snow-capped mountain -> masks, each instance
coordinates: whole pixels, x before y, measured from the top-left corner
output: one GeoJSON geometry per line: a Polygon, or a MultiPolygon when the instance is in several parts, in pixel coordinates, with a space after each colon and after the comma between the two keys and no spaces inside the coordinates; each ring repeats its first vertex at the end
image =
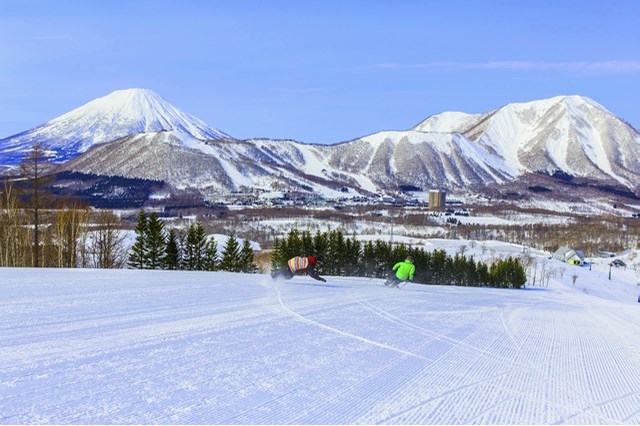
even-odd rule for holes
{"type": "Polygon", "coordinates": [[[225,133],[210,127],[201,120],[181,111],[151,90],[141,89],[130,89],[116,91],[88,103],[59,117],[25,132],[0,140],[0,157],[4,165],[16,165],[36,142],[41,142],[47,149],[52,161],[63,162],[76,157],[97,144],[108,142],[127,136],[149,132],[171,131],[183,135],[188,139],[204,140],[230,138],[225,133]]]}
{"type": "Polygon", "coordinates": [[[375,190],[376,186],[361,177],[327,166],[327,157],[332,148],[328,146],[310,145],[288,140],[211,140],[204,143],[195,139],[187,140],[184,136],[170,132],[157,132],[128,136],[107,144],[99,145],[61,166],[61,170],[74,171],[91,174],[128,177],[163,181],[178,189],[195,188],[206,194],[231,191],[242,187],[271,189],[277,187],[282,189],[308,187],[320,192],[339,192],[342,186],[375,190]]]}
{"type": "Polygon", "coordinates": [[[270,189],[275,187],[296,189],[305,188],[324,194],[339,193],[342,188],[351,188],[357,193],[372,193],[405,185],[421,187],[478,185],[486,182],[501,183],[511,179],[503,162],[490,156],[475,144],[458,134],[432,134],[427,140],[421,132],[384,132],[351,142],[331,146],[305,144],[288,140],[227,140],[186,143],[185,138],[170,132],[147,133],[126,137],[108,144],[99,145],[63,165],[61,169],[99,175],[111,175],[163,181],[178,189],[197,188],[206,193],[225,192],[235,190],[241,187],[270,189]]]}
{"type": "Polygon", "coordinates": [[[635,129],[592,100],[578,96],[564,96],[544,100],[518,104],[511,104],[484,114],[469,114],[458,112],[447,112],[429,117],[409,131],[397,131],[381,132],[346,143],[333,146],[327,162],[336,169],[366,177],[380,188],[391,188],[403,185],[458,188],[495,183],[500,184],[512,181],[523,175],[542,172],[549,175],[559,171],[572,176],[616,182],[633,189],[640,184],[640,136],[635,129]]]}
{"type": "Polygon", "coordinates": [[[408,185],[420,187],[443,186],[459,186],[478,184],[489,182],[498,183],[511,179],[507,167],[502,160],[488,154],[482,147],[455,133],[426,133],[414,131],[389,131],[374,134],[354,141],[334,146],[328,158],[328,163],[337,169],[365,176],[381,188],[393,188],[399,185],[408,185]]]}
{"type": "Polygon", "coordinates": [[[101,175],[158,180],[177,188],[194,188],[206,194],[246,188],[288,188],[328,194],[350,188],[356,193],[372,193],[402,187],[466,189],[510,183],[525,175],[540,173],[547,175],[560,172],[573,176],[618,183],[636,191],[640,182],[640,136],[635,129],[592,100],[577,96],[565,96],[526,103],[511,104],[484,114],[448,112],[431,116],[410,130],[381,132],[336,145],[313,145],[287,140],[237,140],[174,108],[151,91],[136,89],[116,92],[88,104],[31,131],[0,141],[0,164],[14,164],[19,155],[36,140],[45,140],[64,170],[101,175]]]}
{"type": "Polygon", "coordinates": [[[413,130],[423,132],[440,132],[460,134],[496,158],[503,161],[509,174],[516,176],[532,172],[548,172],[560,171],[574,176],[614,180],[628,187],[634,187],[640,183],[640,136],[635,129],[589,98],[577,96],[563,96],[534,102],[510,104],[485,114],[472,115],[459,113],[444,113],[430,117],[416,126],[413,130]]]}

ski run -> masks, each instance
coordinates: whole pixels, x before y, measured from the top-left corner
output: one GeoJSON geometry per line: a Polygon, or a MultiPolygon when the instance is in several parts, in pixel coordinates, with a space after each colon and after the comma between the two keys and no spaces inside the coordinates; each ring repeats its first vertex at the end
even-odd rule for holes
{"type": "Polygon", "coordinates": [[[640,424],[640,308],[636,272],[614,270],[614,280],[608,280],[608,268],[601,265],[591,272],[579,267],[581,277],[571,284],[571,268],[544,287],[510,290],[409,284],[401,289],[385,288],[379,279],[329,277],[326,284],[302,276],[283,283],[259,274],[121,270],[0,269],[0,423],[7,424],[417,424],[640,424]]]}

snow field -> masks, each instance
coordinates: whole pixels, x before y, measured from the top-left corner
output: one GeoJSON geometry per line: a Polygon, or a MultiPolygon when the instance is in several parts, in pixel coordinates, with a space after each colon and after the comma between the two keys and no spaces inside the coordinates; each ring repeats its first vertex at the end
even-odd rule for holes
{"type": "Polygon", "coordinates": [[[598,283],[599,275],[577,281],[587,287],[575,288],[556,281],[547,289],[508,290],[409,285],[401,290],[386,288],[376,279],[330,277],[326,285],[303,276],[287,282],[274,282],[268,276],[225,273],[120,270],[0,269],[3,291],[0,295],[0,424],[36,423],[307,424],[476,424],[480,423],[577,424],[640,423],[640,306],[617,293],[607,299],[582,291],[598,283]]]}

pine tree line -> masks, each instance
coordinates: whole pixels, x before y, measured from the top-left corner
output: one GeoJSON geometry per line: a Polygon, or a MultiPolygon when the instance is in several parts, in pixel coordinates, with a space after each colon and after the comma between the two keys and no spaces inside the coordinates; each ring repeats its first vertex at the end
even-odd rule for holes
{"type": "Polygon", "coordinates": [[[420,248],[412,248],[403,244],[395,245],[380,240],[364,242],[358,241],[355,236],[345,238],[342,231],[318,232],[314,235],[307,231],[294,229],[284,238],[275,238],[271,261],[272,271],[286,266],[287,260],[295,256],[314,256],[320,260],[317,269],[321,275],[352,276],[386,278],[394,264],[405,259],[409,255],[413,256],[416,267],[414,282],[424,284],[471,286],[484,286],[504,288],[521,288],[526,282],[525,269],[518,258],[510,258],[497,261],[490,265],[475,261],[473,257],[468,258],[460,254],[449,256],[445,250],[426,251],[420,248]]]}
{"type": "Polygon", "coordinates": [[[135,229],[136,237],[135,242],[130,250],[128,264],[131,268],[142,269],[187,270],[242,272],[251,273],[257,272],[257,267],[254,262],[254,253],[248,240],[241,245],[233,235],[228,238],[224,247],[219,254],[216,240],[212,237],[207,239],[202,223],[198,221],[190,225],[186,233],[176,232],[173,228],[167,232],[164,227],[164,223],[155,212],[148,216],[142,209],[138,215],[137,223],[135,229]]]}

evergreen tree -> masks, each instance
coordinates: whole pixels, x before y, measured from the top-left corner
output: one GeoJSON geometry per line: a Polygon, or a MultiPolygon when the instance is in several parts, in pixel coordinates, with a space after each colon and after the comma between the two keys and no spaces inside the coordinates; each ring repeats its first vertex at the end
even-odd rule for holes
{"type": "Polygon", "coordinates": [[[146,264],[149,269],[159,269],[162,267],[166,248],[166,238],[164,230],[164,222],[160,219],[154,211],[150,216],[147,225],[147,233],[145,242],[146,248],[146,264]]]}
{"type": "Polygon", "coordinates": [[[520,289],[526,282],[526,274],[523,266],[518,258],[509,257],[505,262],[506,266],[506,281],[505,286],[509,288],[513,288],[520,289]]]}
{"type": "Polygon", "coordinates": [[[376,240],[374,246],[374,251],[375,255],[374,259],[375,265],[375,277],[382,278],[386,278],[388,274],[394,263],[391,257],[391,244],[380,240],[376,240]]]}
{"type": "Polygon", "coordinates": [[[493,264],[491,266],[489,270],[489,280],[491,286],[501,288],[520,288],[526,283],[526,275],[523,267],[519,259],[510,257],[507,259],[499,260],[493,264]]]}
{"type": "Polygon", "coordinates": [[[459,286],[466,286],[466,275],[465,271],[466,267],[466,259],[462,254],[457,253],[453,259],[451,272],[452,274],[452,283],[459,286]]]}
{"type": "Polygon", "coordinates": [[[490,280],[489,269],[487,265],[485,263],[479,262],[477,266],[477,270],[478,278],[477,280],[479,285],[483,286],[490,285],[490,280]]]}
{"type": "Polygon", "coordinates": [[[204,270],[210,271],[214,271],[218,269],[219,258],[218,257],[217,243],[215,238],[211,237],[206,244],[205,251],[205,255],[204,270]]]}
{"type": "Polygon", "coordinates": [[[170,270],[176,270],[180,269],[181,265],[181,253],[179,241],[175,231],[172,228],[169,232],[168,238],[166,246],[165,255],[163,261],[163,268],[170,270]]]}
{"type": "Polygon", "coordinates": [[[327,254],[323,262],[323,273],[330,275],[335,275],[339,276],[344,275],[346,262],[346,254],[344,236],[342,232],[338,231],[331,231],[328,236],[328,241],[327,254]]]}
{"type": "Polygon", "coordinates": [[[427,252],[423,249],[414,249],[410,253],[414,258],[414,263],[416,267],[416,271],[414,277],[414,282],[418,283],[422,283],[429,284],[433,282],[433,274],[431,262],[431,253],[427,252]]]}
{"type": "Polygon", "coordinates": [[[138,215],[138,220],[135,229],[136,237],[135,242],[130,251],[128,264],[131,268],[142,269],[146,268],[146,259],[147,219],[146,215],[143,209],[141,209],[138,215]]]}
{"type": "Polygon", "coordinates": [[[316,253],[314,249],[313,238],[310,232],[306,231],[302,233],[301,240],[301,244],[302,248],[301,249],[300,255],[305,256],[312,256],[319,257],[317,253],[316,253]]]}
{"type": "Polygon", "coordinates": [[[239,254],[240,268],[241,272],[250,273],[256,273],[258,268],[254,261],[254,252],[250,244],[249,240],[245,239],[239,254]]]}
{"type": "Polygon", "coordinates": [[[234,272],[241,272],[240,257],[240,250],[238,241],[233,235],[228,238],[226,243],[222,254],[222,258],[220,264],[220,269],[225,271],[234,272]]]}
{"type": "Polygon", "coordinates": [[[446,266],[448,257],[445,250],[434,250],[432,260],[433,284],[440,284],[438,285],[446,284],[446,266]]]}
{"type": "Polygon", "coordinates": [[[367,241],[364,246],[362,256],[362,270],[363,276],[368,277],[375,277],[375,253],[373,243],[372,241],[367,241]]]}
{"type": "Polygon", "coordinates": [[[327,258],[328,242],[326,233],[320,233],[318,230],[313,238],[313,254],[320,262],[317,266],[317,271],[323,275],[327,273],[325,268],[324,263],[327,258]]]}
{"type": "Polygon", "coordinates": [[[326,233],[320,233],[318,230],[313,238],[313,247],[314,255],[320,256],[326,254],[328,244],[327,239],[326,233]]]}
{"type": "MultiPolygon", "coordinates": [[[[474,286],[489,286],[507,288],[521,288],[526,282],[525,270],[518,258],[511,258],[497,261],[489,267],[480,261],[476,263],[473,257],[467,258],[462,252],[450,257],[445,250],[428,251],[409,247],[403,244],[393,246],[388,242],[377,240],[361,244],[355,237],[345,239],[341,231],[317,232],[312,239],[308,232],[301,233],[294,229],[283,239],[275,238],[271,261],[272,270],[276,270],[284,266],[290,257],[302,255],[313,255],[325,261],[317,266],[320,274],[378,277],[386,278],[395,263],[403,260],[409,255],[413,256],[416,267],[414,282],[428,284],[474,286]],[[310,239],[314,250],[309,252],[310,239]]],[[[232,270],[228,265],[226,270],[232,270]]]]}
{"type": "Polygon", "coordinates": [[[284,251],[286,243],[282,240],[276,237],[274,240],[273,250],[271,256],[271,271],[275,272],[281,269],[285,265],[287,260],[284,255],[284,251]]]}
{"type": "Polygon", "coordinates": [[[362,257],[362,248],[361,244],[354,235],[352,238],[348,238],[345,243],[345,276],[361,276],[363,272],[362,257]]]}
{"type": "Polygon", "coordinates": [[[191,224],[188,229],[183,243],[183,263],[182,268],[186,270],[195,270],[197,262],[197,253],[195,248],[196,244],[195,229],[195,225],[191,224]]]}
{"type": "Polygon", "coordinates": [[[504,264],[502,260],[498,260],[492,264],[489,269],[490,285],[493,287],[502,287],[505,281],[505,271],[504,264]]]}
{"type": "Polygon", "coordinates": [[[197,223],[190,225],[184,244],[183,259],[184,270],[205,270],[206,250],[206,243],[207,243],[204,229],[200,221],[196,221],[197,223]]]}
{"type": "Polygon", "coordinates": [[[469,259],[463,257],[464,261],[463,266],[464,271],[463,278],[464,285],[469,286],[478,286],[478,269],[473,257],[472,255],[469,259]]]}
{"type": "Polygon", "coordinates": [[[302,240],[301,240],[299,231],[297,229],[293,229],[293,230],[289,232],[287,239],[286,246],[286,252],[284,253],[287,260],[293,257],[298,256],[304,256],[302,240]]]}

